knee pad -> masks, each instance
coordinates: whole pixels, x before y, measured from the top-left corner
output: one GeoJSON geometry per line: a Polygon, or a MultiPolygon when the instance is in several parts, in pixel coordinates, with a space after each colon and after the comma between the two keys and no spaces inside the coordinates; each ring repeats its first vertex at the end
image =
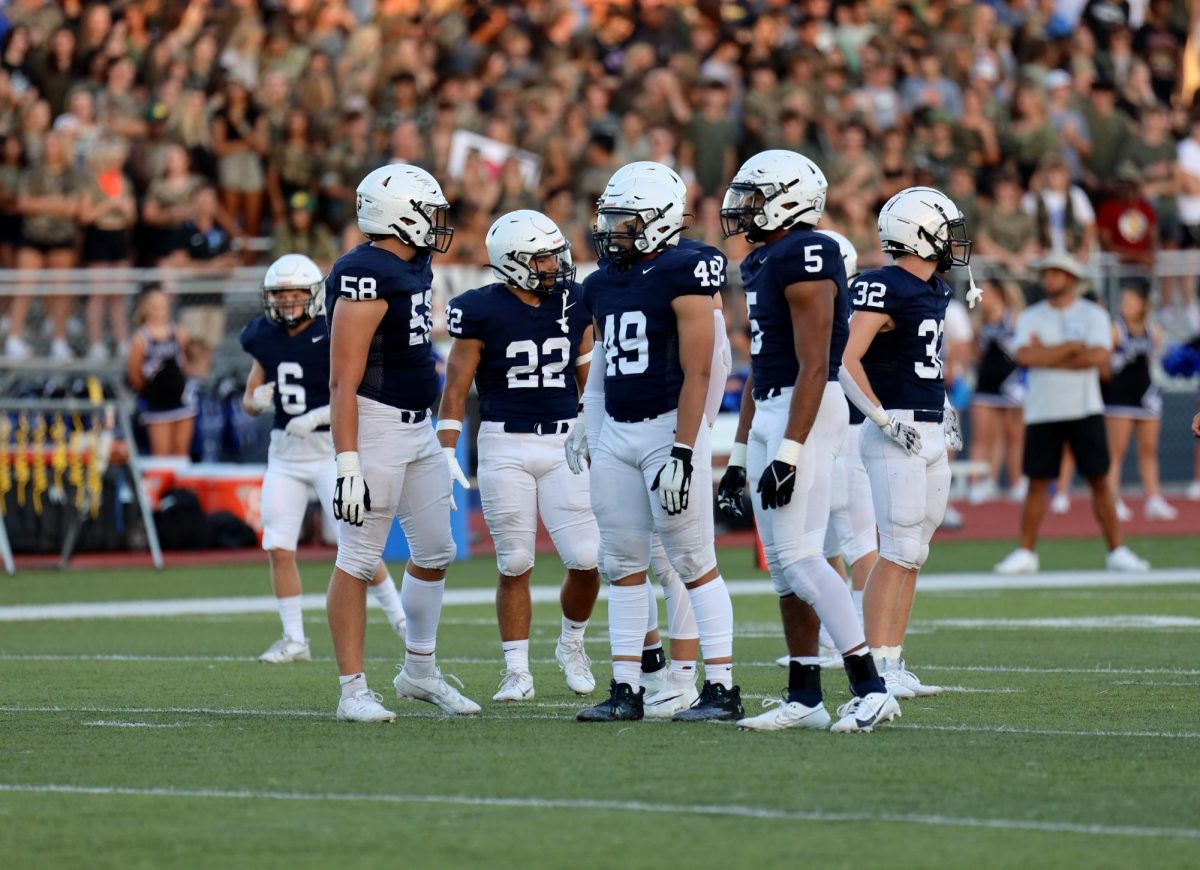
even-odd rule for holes
{"type": "MultiPolygon", "coordinates": [[[[570,570],[590,570],[598,567],[599,555],[599,540],[598,533],[593,529],[589,531],[586,526],[572,531],[569,541],[560,552],[560,556],[566,568],[570,570]]],[[[532,566],[532,555],[530,559],[532,566]]]]}
{"type": "Polygon", "coordinates": [[[880,557],[908,569],[919,568],[923,561],[922,550],[928,555],[928,547],[923,548],[920,542],[918,529],[913,529],[911,534],[902,534],[898,536],[880,536],[880,557]]]}
{"type": "Polygon", "coordinates": [[[921,567],[928,559],[930,549],[927,543],[920,548],[918,563],[916,567],[921,567]]]}
{"type": "Polygon", "coordinates": [[[497,553],[497,564],[499,572],[503,575],[510,577],[520,576],[534,567],[534,554],[520,547],[515,547],[497,553]]]}
{"type": "MultiPolygon", "coordinates": [[[[457,555],[457,547],[448,529],[445,538],[435,543],[429,542],[420,543],[410,540],[411,560],[417,567],[433,570],[443,570],[447,568],[457,555]]],[[[370,570],[374,572],[374,565],[370,570]]]]}
{"type": "MultiPolygon", "coordinates": [[[[829,568],[828,564],[822,556],[810,556],[795,562],[783,569],[780,573],[788,589],[803,601],[811,605],[819,599],[819,589],[816,581],[817,573],[822,567],[829,568]]],[[[776,592],[780,591],[780,584],[776,582],[776,592]]]]}
{"type": "Polygon", "coordinates": [[[358,554],[339,546],[335,563],[337,568],[354,577],[365,582],[372,580],[379,561],[378,557],[365,554],[358,554]]]}

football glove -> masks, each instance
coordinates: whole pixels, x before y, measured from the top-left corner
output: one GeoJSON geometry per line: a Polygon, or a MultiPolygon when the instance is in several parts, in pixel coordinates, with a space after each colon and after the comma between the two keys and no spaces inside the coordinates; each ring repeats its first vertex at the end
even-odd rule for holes
{"type": "Polygon", "coordinates": [[[357,526],[361,526],[366,513],[370,511],[370,499],[369,490],[363,477],[358,453],[354,451],[345,451],[336,455],[337,477],[333,503],[333,510],[335,518],[357,526]]]}
{"type": "Polygon", "coordinates": [[[253,391],[251,397],[251,406],[258,413],[263,413],[272,409],[274,405],[275,386],[275,382],[269,382],[256,387],[253,391]]]}
{"type": "Polygon", "coordinates": [[[758,485],[763,510],[775,509],[789,504],[794,493],[798,466],[803,445],[796,441],[784,438],[781,443],[775,458],[763,473],[758,485]]]}
{"type": "Polygon", "coordinates": [[[744,517],[743,494],[747,481],[745,465],[746,444],[735,443],[728,462],[726,470],[718,486],[718,507],[723,515],[731,519],[738,519],[744,517]]]}
{"type": "Polygon", "coordinates": [[[572,427],[565,442],[565,454],[567,464],[572,473],[579,474],[583,473],[589,468],[590,454],[587,442],[587,434],[584,416],[581,412],[572,427]]]}
{"type": "Polygon", "coordinates": [[[331,415],[330,406],[326,405],[295,417],[290,420],[285,428],[286,434],[294,436],[307,436],[319,427],[330,423],[331,415]]]}
{"type": "Polygon", "coordinates": [[[910,455],[918,455],[922,448],[920,433],[915,427],[898,420],[895,416],[890,416],[885,426],[881,427],[886,435],[910,455]]]}
{"type": "Polygon", "coordinates": [[[447,461],[450,474],[452,481],[450,505],[452,511],[457,511],[457,505],[453,495],[453,483],[457,482],[467,489],[471,488],[470,482],[463,471],[457,459],[456,452],[456,448],[448,447],[443,447],[442,451],[447,461]]]}
{"type": "Polygon", "coordinates": [[[955,408],[947,403],[943,412],[943,426],[947,450],[952,451],[962,450],[964,445],[959,416],[955,408]]]}
{"type": "Polygon", "coordinates": [[[670,452],[670,459],[658,470],[651,487],[651,491],[658,491],[661,505],[668,515],[677,515],[687,509],[691,481],[693,448],[675,442],[670,452]]]}

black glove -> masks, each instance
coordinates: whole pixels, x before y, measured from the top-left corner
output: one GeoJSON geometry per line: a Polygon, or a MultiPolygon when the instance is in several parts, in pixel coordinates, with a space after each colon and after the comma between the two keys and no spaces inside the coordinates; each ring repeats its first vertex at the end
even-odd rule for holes
{"type": "Polygon", "coordinates": [[[729,465],[726,470],[718,486],[718,506],[722,514],[731,519],[738,519],[743,517],[743,492],[747,483],[746,469],[741,466],[729,465]]]}
{"type": "Polygon", "coordinates": [[[787,464],[776,458],[765,470],[758,484],[758,491],[761,495],[761,502],[764,509],[772,509],[784,506],[790,503],[793,495],[796,479],[796,466],[787,464]]]}
{"type": "Polygon", "coordinates": [[[651,491],[659,491],[660,503],[668,515],[677,515],[687,509],[692,471],[692,448],[677,443],[672,447],[669,459],[657,473],[651,487],[651,491]]]}

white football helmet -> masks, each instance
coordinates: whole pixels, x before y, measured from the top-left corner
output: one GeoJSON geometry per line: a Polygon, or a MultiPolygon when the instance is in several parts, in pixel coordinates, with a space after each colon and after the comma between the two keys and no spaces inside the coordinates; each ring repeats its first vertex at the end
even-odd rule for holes
{"type": "Polygon", "coordinates": [[[542,293],[563,292],[574,279],[576,271],[571,254],[571,246],[555,223],[544,214],[531,210],[519,210],[505,214],[495,221],[487,233],[485,241],[490,265],[498,278],[521,289],[542,293]]]}
{"type": "MultiPolygon", "coordinates": [[[[674,189],[676,194],[686,211],[687,188],[681,177],[667,165],[653,161],[636,161],[620,167],[610,178],[601,197],[597,201],[598,208],[610,192],[623,186],[631,179],[644,178],[652,178],[666,180],[674,189]]],[[[680,236],[676,234],[668,240],[668,245],[677,245],[680,236]]]]}
{"type": "Polygon", "coordinates": [[[746,233],[749,241],[756,241],[765,232],[787,228],[799,223],[816,226],[824,211],[828,184],[824,174],[814,162],[798,153],[786,150],[768,150],[751,157],[740,168],[727,188],[721,210],[722,229],[725,237],[746,233]]]}
{"type": "Polygon", "coordinates": [[[367,235],[393,235],[413,247],[445,253],[449,248],[454,232],[447,224],[446,218],[449,205],[438,183],[431,174],[416,166],[405,164],[391,164],[372,171],[359,183],[357,191],[358,228],[367,235]]]}
{"type": "Polygon", "coordinates": [[[953,201],[938,190],[927,187],[910,187],[896,194],[884,205],[879,215],[878,230],[883,252],[892,255],[913,255],[925,260],[936,262],[939,271],[946,271],[952,266],[968,266],[972,242],[967,238],[964,217],[953,201]]]}
{"type": "Polygon", "coordinates": [[[261,285],[263,310],[266,317],[273,322],[291,328],[322,313],[324,306],[324,277],[322,271],[313,260],[303,254],[294,253],[284,255],[273,262],[268,269],[261,285]],[[308,293],[308,299],[300,306],[292,304],[282,307],[273,294],[283,290],[302,290],[308,293]]]}
{"type": "Polygon", "coordinates": [[[838,232],[827,229],[820,229],[815,231],[825,235],[837,242],[844,262],[847,279],[854,277],[858,272],[858,255],[855,248],[848,238],[838,232]]]}
{"type": "Polygon", "coordinates": [[[598,258],[623,263],[631,262],[637,256],[661,250],[677,237],[683,228],[684,204],[675,186],[666,177],[651,177],[647,175],[631,177],[609,189],[598,205],[596,226],[593,232],[593,240],[598,258]]]}

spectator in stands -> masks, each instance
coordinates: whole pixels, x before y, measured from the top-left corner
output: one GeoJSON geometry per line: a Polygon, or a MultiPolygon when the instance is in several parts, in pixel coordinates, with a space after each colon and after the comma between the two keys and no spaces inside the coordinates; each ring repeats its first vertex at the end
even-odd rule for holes
{"type": "Polygon", "coordinates": [[[210,180],[218,176],[218,162],[214,140],[214,123],[210,115],[204,92],[197,89],[184,90],[176,109],[172,112],[168,127],[174,140],[186,148],[191,167],[198,174],[210,180]]]}
{"type": "Polygon", "coordinates": [[[1083,161],[1091,155],[1091,142],[1089,129],[1083,116],[1075,107],[1071,90],[1072,75],[1064,70],[1054,69],[1047,74],[1046,79],[1048,118],[1058,135],[1060,141],[1059,154],[1067,165],[1072,180],[1078,181],[1083,178],[1083,161]]]}
{"type": "Polygon", "coordinates": [[[75,63],[76,37],[70,28],[63,27],[56,30],[50,38],[43,53],[35,57],[33,69],[34,80],[42,97],[48,102],[53,117],[61,114],[64,110],[68,93],[77,83],[80,70],[75,63]]]}
{"type": "Polygon", "coordinates": [[[295,193],[306,193],[315,197],[319,164],[320,142],[314,141],[308,114],[299,108],[292,108],[286,113],[281,139],[272,147],[268,183],[273,220],[278,223],[284,222],[289,209],[289,203],[295,193]]]}
{"type": "Polygon", "coordinates": [[[181,145],[170,145],[164,150],[161,170],[150,185],[145,198],[142,216],[147,228],[146,236],[150,262],[160,266],[182,265],[188,262],[188,237],[187,225],[193,214],[193,202],[202,180],[191,173],[188,154],[181,145]]]}
{"type": "Polygon", "coordinates": [[[739,140],[738,126],[730,119],[730,91],[726,81],[714,78],[701,83],[699,109],[690,120],[680,151],[680,164],[691,172],[685,172],[685,181],[689,173],[694,178],[699,197],[712,196],[721,197],[728,181],[733,175],[736,168],[736,150],[739,140]]]}
{"type": "MultiPolygon", "coordinates": [[[[221,207],[214,189],[204,185],[196,191],[192,205],[192,216],[185,226],[188,264],[207,273],[234,268],[239,260],[233,249],[233,240],[240,230],[221,207]]],[[[181,301],[179,320],[188,337],[185,347],[193,376],[204,382],[212,371],[213,354],[225,336],[226,314],[222,293],[198,293],[185,296],[181,301]]]]}
{"type": "Polygon", "coordinates": [[[190,451],[196,410],[194,385],[189,379],[189,368],[183,351],[188,339],[185,330],[173,324],[169,297],[159,288],[147,290],[138,301],[135,317],[136,331],[132,339],[127,367],[127,380],[139,399],[139,418],[146,430],[153,456],[187,456],[190,451]]]}
{"type": "Polygon", "coordinates": [[[1119,314],[1112,326],[1113,347],[1109,378],[1103,385],[1107,433],[1113,461],[1109,476],[1112,490],[1117,495],[1116,508],[1118,518],[1124,521],[1132,520],[1132,513],[1121,497],[1121,470],[1131,438],[1135,440],[1138,469],[1145,497],[1144,508],[1145,518],[1153,520],[1174,520],[1179,513],[1161,496],[1158,455],[1162,405],[1161,397],[1151,378],[1151,361],[1160,349],[1161,337],[1157,326],[1150,318],[1148,287],[1141,285],[1125,286],[1121,291],[1119,314]]]}
{"type": "Polygon", "coordinates": [[[1189,124],[1189,135],[1177,145],[1177,166],[1179,182],[1179,194],[1177,201],[1182,231],[1183,242],[1188,248],[1200,247],[1200,116],[1196,116],[1189,124]]]}
{"type": "Polygon", "coordinates": [[[337,242],[325,226],[313,220],[317,199],[306,191],[300,190],[293,193],[289,199],[285,219],[276,222],[271,253],[271,258],[276,259],[289,253],[302,253],[313,259],[322,270],[327,272],[341,252],[337,242]]]}
{"type": "Polygon", "coordinates": [[[1153,205],[1141,194],[1141,173],[1129,160],[1118,166],[1116,173],[1117,183],[1113,194],[1102,201],[1097,211],[1097,225],[1101,248],[1116,255],[1121,271],[1118,277],[1122,287],[1132,284],[1149,292],[1158,240],[1156,215],[1153,205]]]}
{"type": "Polygon", "coordinates": [[[325,154],[320,177],[320,191],[322,198],[321,215],[335,233],[341,233],[353,225],[355,214],[355,189],[359,181],[377,165],[369,134],[370,122],[364,111],[354,106],[346,112],[332,146],[325,154]]]}
{"type": "MultiPolygon", "coordinates": [[[[218,160],[218,175],[222,204],[226,213],[241,226],[248,235],[257,236],[260,230],[266,181],[261,161],[269,149],[267,120],[252,100],[249,90],[241,81],[230,78],[224,87],[222,106],[213,116],[212,125],[214,151],[218,160]]],[[[253,255],[249,252],[248,262],[253,262],[253,255]]]]}
{"type": "Polygon", "coordinates": [[[1043,161],[1031,189],[1022,200],[1022,208],[1035,218],[1038,230],[1038,243],[1043,250],[1064,253],[1079,258],[1086,257],[1094,246],[1095,232],[1095,212],[1084,190],[1071,183],[1068,167],[1059,155],[1053,155],[1043,161]]]}
{"type": "MultiPolygon", "coordinates": [[[[40,161],[26,168],[21,177],[17,205],[23,219],[22,241],[17,253],[16,263],[18,270],[72,269],[76,264],[76,248],[79,232],[79,207],[80,179],[72,167],[62,133],[52,132],[45,136],[40,161]]],[[[71,298],[63,295],[46,295],[41,297],[44,313],[50,321],[52,333],[50,355],[55,360],[70,360],[73,355],[67,340],[67,325],[71,298]]],[[[22,294],[14,298],[10,313],[10,326],[4,354],[11,358],[26,358],[32,353],[24,338],[25,325],[31,301],[30,295],[22,294]]]]}
{"type": "Polygon", "coordinates": [[[1019,179],[1014,172],[1001,172],[995,179],[993,185],[993,200],[990,207],[983,209],[973,232],[974,249],[1001,267],[995,279],[1011,285],[1024,280],[1030,263],[1040,255],[1038,240],[1038,226],[1035,217],[1021,209],[1021,191],[1019,179]]]}
{"type": "MultiPolygon", "coordinates": [[[[122,173],[127,151],[123,144],[111,140],[93,151],[80,195],[80,222],[84,228],[83,264],[90,269],[122,268],[132,265],[131,234],[138,212],[131,181],[122,173]]],[[[118,356],[124,357],[128,350],[128,317],[125,297],[119,294],[94,293],[89,296],[86,306],[86,317],[89,341],[88,359],[104,362],[110,356],[102,326],[106,309],[109,317],[110,331],[118,356]]]]}
{"type": "MultiPolygon", "coordinates": [[[[1016,166],[1020,172],[1023,180],[1028,181],[1039,165],[1043,165],[1057,153],[1059,146],[1059,136],[1047,114],[1044,98],[1032,83],[1024,83],[1018,87],[1013,98],[1012,121],[1003,140],[1003,152],[1016,166]]],[[[1068,182],[1070,177],[1067,166],[1068,182]]]]}
{"type": "MultiPolygon", "coordinates": [[[[1016,366],[1012,346],[1017,319],[1024,306],[1024,299],[1019,287],[1011,282],[992,282],[981,300],[976,357],[976,381],[970,408],[971,460],[989,464],[987,476],[973,478],[968,497],[972,505],[987,502],[998,498],[1001,468],[1005,471],[1011,499],[1019,501],[1023,498],[1021,465],[1024,428],[1022,405],[1024,390],[1023,371],[1016,366]]],[[[1011,180],[1004,183],[1012,187],[1011,180]]],[[[1016,197],[1009,193],[1010,201],[1016,197]]]]}
{"type": "Polygon", "coordinates": [[[1064,448],[1068,445],[1091,490],[1093,509],[1109,550],[1107,568],[1116,571],[1144,571],[1150,566],[1123,545],[1108,475],[1110,463],[1100,390],[1100,373],[1108,367],[1112,343],[1110,318],[1102,308],[1077,297],[1078,283],[1085,277],[1082,267],[1068,255],[1054,252],[1040,263],[1046,299],[1020,314],[1013,344],[1017,363],[1030,369],[1025,403],[1026,433],[1022,460],[1029,482],[1021,520],[1020,547],[995,567],[1000,574],[1035,573],[1039,568],[1035,547],[1047,507],[1050,483],[1059,473],[1064,448]]]}
{"type": "Polygon", "coordinates": [[[1092,86],[1089,104],[1084,108],[1084,115],[1088,128],[1091,145],[1091,151],[1084,161],[1085,171],[1085,186],[1095,195],[1112,179],[1119,161],[1132,136],[1131,126],[1125,115],[1117,110],[1115,85],[1111,80],[1099,79],[1092,86]]]}
{"type": "Polygon", "coordinates": [[[0,138],[0,268],[11,269],[15,267],[16,254],[21,241],[21,217],[18,205],[19,184],[25,166],[24,149],[21,137],[11,132],[0,138]]]}

